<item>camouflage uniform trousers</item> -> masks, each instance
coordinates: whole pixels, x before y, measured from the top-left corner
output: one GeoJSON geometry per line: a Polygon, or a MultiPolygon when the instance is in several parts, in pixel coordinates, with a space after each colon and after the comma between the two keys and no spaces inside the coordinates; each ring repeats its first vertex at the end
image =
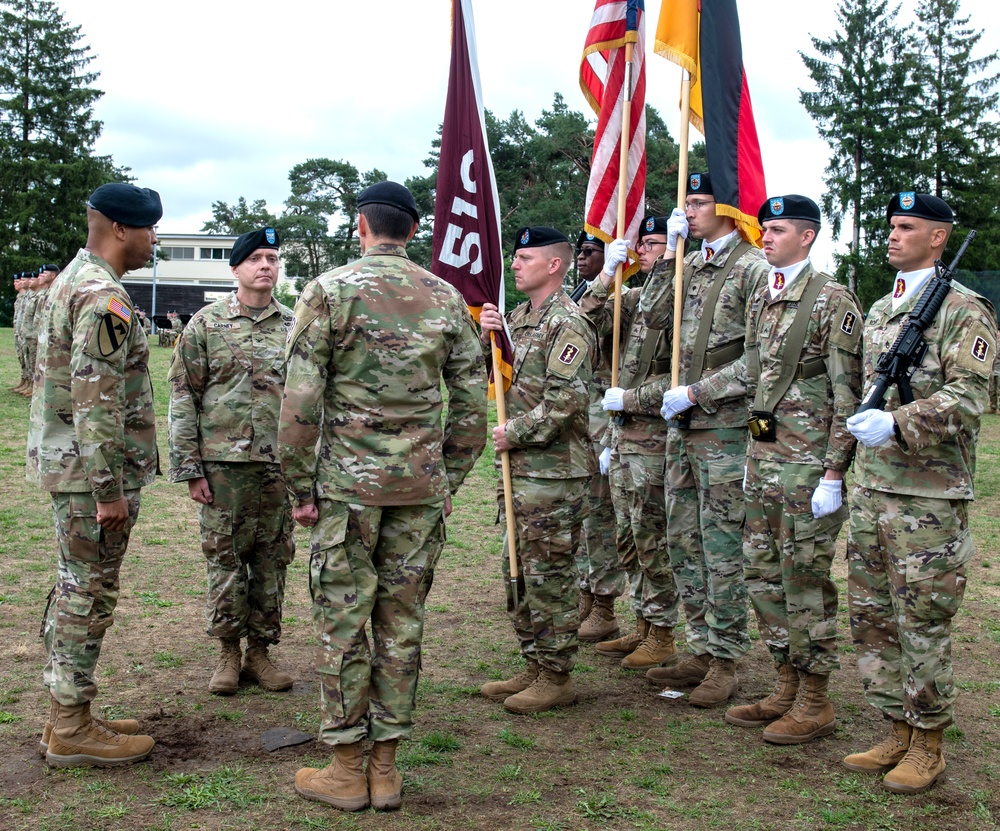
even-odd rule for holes
{"type": "Polygon", "coordinates": [[[442,504],[402,506],[369,506],[322,499],[318,502],[319,520],[311,536],[310,586],[313,616],[321,643],[317,668],[321,682],[321,740],[331,745],[351,744],[366,738],[376,741],[410,738],[413,728],[412,716],[417,690],[426,599],[432,584],[434,570],[446,539],[442,504]],[[370,618],[372,635],[371,648],[365,628],[370,618]]]}
{"type": "Polygon", "coordinates": [[[747,596],[743,572],[742,529],[745,513],[742,482],[746,457],[746,428],[716,428],[701,430],[669,429],[666,446],[666,508],[667,544],[674,577],[686,617],[686,640],[689,652],[734,660],[749,652],[747,596]]]}
{"type": "Polygon", "coordinates": [[[892,718],[928,730],[942,729],[953,722],[953,705],[957,696],[951,657],[951,621],[960,606],[966,586],[966,565],[976,551],[969,529],[966,502],[893,494],[856,487],[852,493],[848,546],[848,596],[852,634],[858,657],[858,666],[868,702],[892,718]]]}
{"type": "Polygon", "coordinates": [[[667,549],[664,495],[664,459],[662,455],[651,455],[622,453],[619,458],[629,529],[634,544],[636,560],[642,575],[641,598],[638,613],[649,624],[673,629],[679,622],[679,599],[667,549]]]}
{"type": "Polygon", "coordinates": [[[609,481],[611,493],[611,500],[615,518],[615,536],[617,548],[618,566],[625,575],[629,583],[629,604],[632,611],[637,617],[642,617],[643,574],[636,555],[636,548],[632,532],[630,502],[625,484],[625,477],[617,450],[612,450],[609,469],[609,481]]]}
{"type": "Polygon", "coordinates": [[[225,463],[205,462],[203,466],[213,497],[212,504],[199,506],[202,547],[207,563],[208,587],[206,603],[206,634],[216,638],[251,638],[274,644],[280,642],[282,609],[287,567],[294,558],[293,526],[285,482],[279,465],[265,462],[225,463]]]}
{"type": "MultiPolygon", "coordinates": [[[[585,544],[581,546],[577,558],[580,588],[595,595],[617,597],[623,594],[626,587],[627,575],[619,564],[615,530],[615,515],[611,497],[611,490],[608,476],[596,472],[589,481],[588,503],[589,511],[584,521],[585,544]]],[[[595,455],[599,455],[605,449],[598,443],[594,444],[595,455]]]]}
{"type": "Polygon", "coordinates": [[[819,519],[813,517],[811,503],[812,495],[825,470],[819,465],[785,463],[750,458],[748,462],[746,497],[746,525],[744,531],[744,579],[756,616],[761,636],[776,663],[788,664],[808,673],[828,674],[839,668],[836,638],[837,590],[830,574],[838,534],[847,516],[846,504],[833,513],[819,519]]]}
{"type": "Polygon", "coordinates": [[[38,341],[38,330],[34,329],[27,333],[25,337],[23,374],[26,380],[33,379],[37,361],[38,341]]]}
{"type": "Polygon", "coordinates": [[[989,412],[996,413],[1000,407],[1000,396],[997,395],[1000,390],[1000,359],[996,359],[994,363],[989,379],[989,412]]]}
{"type": "Polygon", "coordinates": [[[140,489],[125,491],[130,515],[123,531],[107,531],[97,524],[96,501],[90,493],[52,493],[53,511],[58,549],[57,579],[48,601],[42,627],[42,633],[48,656],[43,678],[53,697],[66,706],[74,706],[94,700],[98,691],[94,676],[105,632],[114,624],[114,613],[119,597],[119,573],[126,551],[131,530],[138,518],[140,507],[140,489]]]}
{"type": "MultiPolygon", "coordinates": [[[[517,538],[518,602],[515,606],[511,585],[507,538],[504,534],[502,566],[508,610],[523,656],[554,672],[567,673],[573,669],[578,648],[578,591],[576,560],[578,549],[583,546],[583,521],[587,508],[587,478],[549,479],[537,477],[512,477],[512,494],[517,538]]],[[[501,507],[501,522],[506,526],[501,485],[498,496],[501,507]]]]}

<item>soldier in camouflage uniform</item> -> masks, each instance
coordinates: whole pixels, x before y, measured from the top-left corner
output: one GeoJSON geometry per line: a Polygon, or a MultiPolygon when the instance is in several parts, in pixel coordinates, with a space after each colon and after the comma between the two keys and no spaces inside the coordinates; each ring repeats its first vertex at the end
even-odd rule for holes
{"type": "Polygon", "coordinates": [[[150,737],[137,735],[138,725],[134,720],[106,722],[91,715],[90,706],[97,693],[95,671],[105,631],[112,625],[119,592],[119,572],[131,531],[140,510],[140,488],[152,482],[158,469],[153,401],[148,372],[148,344],[140,326],[135,325],[132,304],[120,281],[125,272],[144,266],[157,243],[154,226],[163,213],[157,192],[122,183],[100,186],[88,199],[88,241],[55,283],[41,334],[28,440],[28,478],[52,494],[58,549],[58,576],[48,602],[43,629],[48,658],[43,679],[51,697],[50,715],[42,735],[50,766],[117,765],[145,759],[155,744],[150,737]]]}
{"type": "Polygon", "coordinates": [[[744,532],[745,580],[761,634],[775,664],[777,679],[775,691],[761,701],[728,709],[727,722],[747,727],[765,726],[762,738],[774,744],[799,744],[833,732],[837,721],[826,691],[831,671],[840,668],[836,645],[837,592],[830,573],[838,534],[847,516],[843,478],[854,454],[855,442],[844,423],[856,411],[860,392],[862,314],[856,297],[848,289],[812,268],[808,255],[820,228],[820,208],[808,197],[789,195],[769,199],[757,214],[763,228],[763,249],[771,268],[767,283],[758,287],[749,304],[746,346],[751,435],[745,484],[747,521],[744,532]]]}
{"type": "Polygon", "coordinates": [[[38,302],[38,294],[39,280],[37,274],[26,272],[21,275],[26,288],[22,304],[20,321],[21,355],[21,369],[25,380],[16,390],[20,395],[30,396],[32,392],[34,367],[37,357],[38,330],[36,328],[35,313],[38,302]]]}
{"type": "Polygon", "coordinates": [[[15,351],[19,364],[20,374],[19,383],[9,389],[13,392],[20,393],[24,388],[31,389],[31,381],[27,372],[24,354],[24,344],[22,326],[23,311],[26,303],[27,285],[21,273],[15,273],[13,281],[14,290],[16,294],[12,316],[12,323],[14,334],[15,351]]]}
{"type": "MultiPolygon", "coordinates": [[[[994,414],[1000,414],[1000,396],[997,395],[1000,393],[1000,353],[994,359],[989,385],[989,411],[994,414]]],[[[998,337],[1000,337],[1000,331],[998,331],[998,337]]]]}
{"type": "MultiPolygon", "coordinates": [[[[29,379],[33,378],[37,357],[38,340],[42,325],[49,288],[59,271],[58,267],[53,265],[46,265],[41,268],[35,281],[35,290],[33,303],[30,309],[30,319],[26,319],[26,339],[25,358],[29,379]]],[[[34,381],[21,393],[30,397],[34,381]]]]}
{"type": "Polygon", "coordinates": [[[229,262],[239,286],[233,294],[200,310],[185,327],[176,344],[168,377],[171,388],[169,416],[170,481],[187,482],[191,499],[198,503],[202,545],[208,566],[207,633],[221,642],[221,653],[209,684],[209,692],[227,696],[237,692],[242,665],[243,674],[269,691],[288,690],[294,680],[273,665],[267,647],[279,643],[286,570],[295,555],[291,511],[277,453],[278,420],[285,377],[285,340],[293,312],[271,297],[279,272],[279,238],[274,228],[262,228],[241,235],[234,244],[229,262]],[[246,656],[241,655],[240,638],[247,639],[246,656]]]}
{"type": "MultiPolygon", "coordinates": [[[[923,334],[928,350],[910,380],[914,401],[904,405],[895,386],[886,397],[885,410],[870,409],[848,418],[847,426],[858,440],[848,537],[848,586],[851,627],[866,698],[891,724],[891,735],[869,751],[849,756],[843,762],[851,771],[888,772],[882,781],[889,790],[906,794],[926,791],[945,771],[941,734],[954,720],[955,687],[951,657],[951,621],[960,606],[966,585],[966,567],[975,552],[968,521],[968,503],[973,497],[976,444],[996,347],[996,316],[989,302],[958,283],[953,283],[936,317],[923,334]]],[[[935,196],[905,192],[893,197],[888,206],[888,262],[899,270],[892,294],[872,304],[864,328],[864,370],[866,385],[873,383],[878,356],[889,349],[934,272],[934,260],[943,257],[955,218],[948,204],[935,196]]]]}
{"type": "MultiPolygon", "coordinates": [[[[596,358],[596,338],[591,325],[561,288],[573,254],[569,240],[558,230],[542,226],[519,229],[516,236],[513,266],[516,286],[530,298],[507,315],[514,351],[512,383],[506,395],[508,421],[492,431],[499,470],[501,451],[509,451],[516,539],[519,594],[516,604],[510,584],[508,543],[505,536],[503,562],[508,609],[527,667],[513,679],[485,684],[480,693],[518,714],[541,712],[576,700],[570,675],[578,648],[578,597],[575,560],[582,541],[582,522],[587,510],[587,483],[597,467],[588,430],[589,387],[596,358]]],[[[485,344],[491,331],[502,331],[503,319],[493,304],[485,304],[480,319],[485,344]]],[[[502,484],[497,497],[503,510],[502,484]]]]}
{"type": "MultiPolygon", "coordinates": [[[[604,465],[589,479],[588,512],[584,522],[584,545],[580,546],[577,558],[581,594],[578,637],[581,641],[594,642],[616,637],[619,632],[619,624],[614,611],[614,601],[625,592],[627,575],[619,563],[616,534],[616,520],[611,494],[608,465],[604,465]]],[[[605,337],[599,343],[600,362],[590,386],[589,429],[595,455],[599,457],[607,449],[601,443],[609,425],[609,415],[602,405],[604,392],[610,383],[611,338],[605,337]]],[[[580,282],[587,284],[601,273],[605,263],[604,241],[584,231],[577,239],[576,260],[580,282]]],[[[579,284],[573,295],[578,298],[581,288],[579,284]]]]}
{"type": "Polygon", "coordinates": [[[409,260],[404,247],[417,229],[418,212],[412,194],[400,184],[384,182],[365,189],[358,198],[362,258],[313,280],[300,296],[287,346],[287,378],[279,428],[279,453],[293,499],[295,520],[313,528],[310,573],[313,612],[320,638],[321,740],[334,746],[336,760],[325,769],[304,768],[295,775],[298,794],[346,810],[398,808],[401,802],[401,779],[394,762],[398,739],[409,739],[421,657],[424,605],[444,541],[451,499],[486,445],[486,366],[468,309],[456,289],[409,260]],[[374,741],[366,776],[362,772],[362,741],[374,741]],[[447,420],[442,431],[442,379],[448,390],[447,420]],[[371,650],[364,628],[370,618],[373,638],[371,650]]]}
{"type": "MultiPolygon", "coordinates": [[[[677,659],[673,631],[678,622],[678,598],[667,551],[664,495],[665,429],[659,414],[663,393],[670,385],[670,333],[647,328],[638,310],[641,288],[622,289],[621,332],[618,386],[607,390],[602,405],[616,416],[610,441],[616,449],[622,493],[616,500],[622,523],[628,528],[628,539],[642,574],[636,634],[598,644],[599,653],[621,658],[622,668],[646,670],[677,659]]],[[[612,242],[602,276],[592,283],[581,304],[602,336],[614,331],[614,304],[607,302],[617,266],[626,261],[628,245],[623,239],[612,242]]],[[[649,216],[641,221],[638,245],[641,270],[648,275],[659,267],[666,248],[665,218],[649,216]]]]}
{"type": "MultiPolygon", "coordinates": [[[[746,304],[758,283],[767,277],[767,264],[760,251],[741,239],[732,218],[718,215],[709,174],[695,173],[689,177],[685,212],[675,209],[668,223],[667,262],[674,262],[677,235],[702,239],[702,249],[686,255],[684,269],[685,294],[680,329],[680,386],[664,393],[662,413],[669,425],[666,454],[667,543],[674,576],[685,612],[688,654],[674,667],[648,671],[651,683],[696,686],[688,701],[695,706],[716,707],[729,699],[736,690],[736,660],[749,650],[747,601],[744,583],[741,527],[745,516],[742,483],[746,457],[745,359],[746,304]],[[695,355],[698,342],[704,343],[704,351],[695,355]]],[[[665,273],[647,281],[640,303],[650,326],[673,332],[674,280],[665,273]]]]}

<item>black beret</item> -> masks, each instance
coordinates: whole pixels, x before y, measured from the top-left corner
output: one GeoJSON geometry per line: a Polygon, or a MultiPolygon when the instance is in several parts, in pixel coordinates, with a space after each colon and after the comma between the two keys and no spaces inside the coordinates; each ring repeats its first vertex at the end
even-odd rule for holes
{"type": "Polygon", "coordinates": [[[886,212],[887,221],[894,215],[907,215],[939,222],[954,223],[955,219],[953,211],[945,201],[933,195],[910,192],[902,192],[893,196],[888,205],[886,212]]]}
{"type": "Polygon", "coordinates": [[[276,229],[269,227],[266,227],[244,233],[234,243],[229,261],[231,267],[237,266],[258,249],[265,248],[279,250],[280,241],[276,229]]]}
{"type": "Polygon", "coordinates": [[[668,217],[664,216],[656,216],[650,215],[645,217],[640,224],[638,236],[638,240],[642,240],[645,236],[653,234],[659,234],[668,235],[667,224],[668,217]]]}
{"type": "Polygon", "coordinates": [[[777,219],[786,219],[803,220],[821,223],[821,213],[818,205],[810,198],[796,194],[789,194],[784,196],[772,197],[765,201],[758,212],[758,220],[762,223],[768,220],[777,219]]]}
{"type": "Polygon", "coordinates": [[[146,227],[154,225],[161,219],[163,213],[160,198],[157,192],[147,188],[140,188],[132,184],[122,183],[110,183],[101,186],[92,193],[87,202],[88,207],[98,211],[113,221],[133,227],[146,227]]]}
{"type": "Polygon", "coordinates": [[[39,274],[49,271],[55,272],[59,273],[60,269],[57,265],[51,264],[43,264],[39,269],[39,274]]]}
{"type": "Polygon", "coordinates": [[[697,172],[689,174],[688,183],[687,192],[708,195],[714,195],[710,175],[706,172],[697,172]]]}
{"type": "Polygon", "coordinates": [[[605,247],[605,242],[599,238],[583,230],[578,237],[576,247],[579,249],[586,243],[599,247],[603,250],[605,247]]]}
{"type": "Polygon", "coordinates": [[[369,204],[386,204],[408,213],[415,221],[419,221],[419,215],[414,197],[406,187],[397,183],[389,181],[383,181],[370,186],[359,194],[357,204],[359,208],[369,204]]]}
{"type": "Polygon", "coordinates": [[[542,247],[558,243],[570,243],[568,237],[560,231],[554,228],[546,226],[530,226],[519,229],[516,233],[514,248],[515,253],[522,248],[529,248],[542,247]]]}

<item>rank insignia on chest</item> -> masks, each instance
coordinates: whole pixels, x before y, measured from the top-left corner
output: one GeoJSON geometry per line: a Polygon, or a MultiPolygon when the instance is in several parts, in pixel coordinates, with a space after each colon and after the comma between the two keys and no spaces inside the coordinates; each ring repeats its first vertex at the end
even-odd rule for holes
{"type": "Polygon", "coordinates": [[[564,364],[571,365],[578,355],[580,351],[579,347],[572,344],[567,344],[559,355],[559,361],[564,364]]]}
{"type": "Polygon", "coordinates": [[[986,362],[989,352],[989,343],[982,337],[976,337],[971,350],[973,357],[977,360],[984,363],[986,362]]]}
{"type": "Polygon", "coordinates": [[[853,333],[857,320],[857,316],[852,312],[847,312],[844,316],[840,329],[846,334],[850,335],[853,333]]]}

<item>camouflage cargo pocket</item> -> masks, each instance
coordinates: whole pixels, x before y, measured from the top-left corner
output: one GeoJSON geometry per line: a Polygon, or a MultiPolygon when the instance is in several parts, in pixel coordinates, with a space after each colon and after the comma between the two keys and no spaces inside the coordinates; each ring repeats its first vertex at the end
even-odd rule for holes
{"type": "Polygon", "coordinates": [[[330,500],[321,500],[318,505],[319,519],[312,532],[310,556],[310,594],[314,605],[325,607],[343,607],[350,604],[347,599],[358,595],[345,544],[348,528],[348,505],[330,500]]]}
{"type": "Polygon", "coordinates": [[[906,604],[912,607],[916,619],[930,621],[945,621],[954,617],[962,601],[966,584],[966,565],[975,553],[975,548],[969,529],[964,529],[958,537],[941,546],[908,555],[906,559],[906,604]]]}

